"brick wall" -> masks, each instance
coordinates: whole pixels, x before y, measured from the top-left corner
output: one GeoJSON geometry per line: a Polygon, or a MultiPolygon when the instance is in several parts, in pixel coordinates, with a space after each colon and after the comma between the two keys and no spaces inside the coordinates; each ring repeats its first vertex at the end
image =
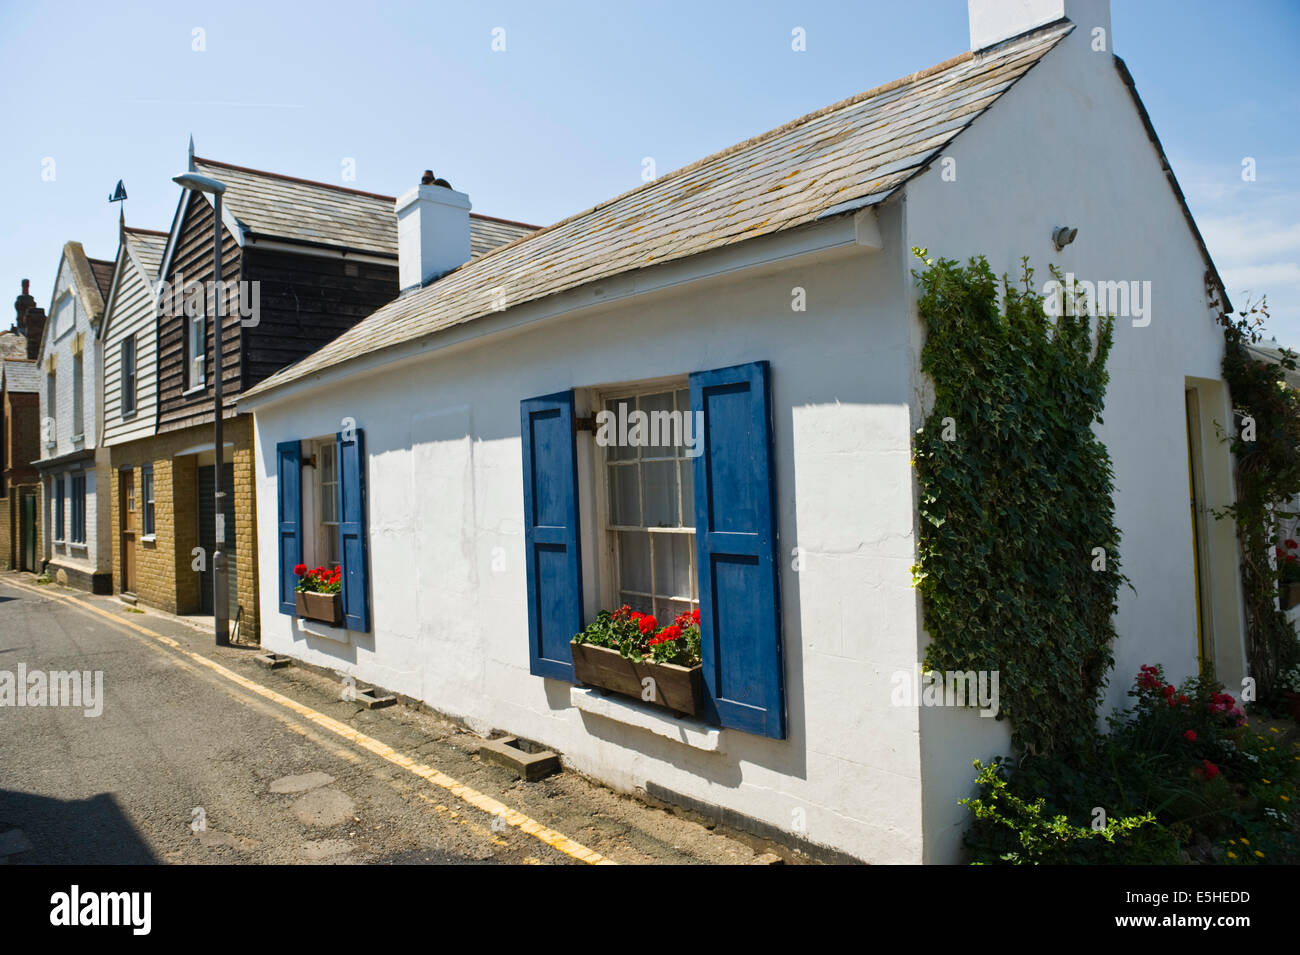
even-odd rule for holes
{"type": "MultiPolygon", "coordinates": [[[[141,603],[179,614],[198,613],[201,605],[200,575],[192,569],[193,549],[198,546],[198,458],[192,454],[177,456],[180,451],[212,442],[211,427],[201,426],[111,447],[112,559],[114,592],[122,588],[121,473],[125,467],[133,470],[137,502],[137,538],[135,544],[135,594],[141,603]],[[153,465],[155,506],[155,540],[143,541],[143,465],[153,465]]],[[[258,639],[258,599],[256,585],[255,501],[253,487],[253,458],[251,417],[242,416],[225,421],[224,438],[233,444],[234,489],[235,531],[237,579],[234,583],[243,612],[241,626],[244,639],[258,639]]]]}

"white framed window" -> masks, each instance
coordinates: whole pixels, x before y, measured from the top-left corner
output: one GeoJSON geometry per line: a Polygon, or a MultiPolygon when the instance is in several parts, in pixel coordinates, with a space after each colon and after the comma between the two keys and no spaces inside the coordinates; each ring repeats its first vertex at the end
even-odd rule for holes
{"type": "Polygon", "coordinates": [[[615,389],[596,393],[593,409],[612,413],[614,422],[628,422],[633,412],[640,412],[657,425],[638,436],[635,427],[614,426],[602,441],[600,429],[596,430],[595,461],[601,491],[597,496],[603,545],[605,596],[615,607],[625,604],[665,621],[699,606],[694,507],[694,458],[688,454],[683,427],[689,427],[690,413],[689,392],[684,383],[615,389]]]}
{"type": "Polygon", "coordinates": [[[48,423],[42,422],[42,430],[46,447],[52,447],[56,445],[55,427],[53,423],[57,421],[57,384],[56,371],[50,370],[46,379],[46,418],[48,423]]]}
{"type": "Polygon", "coordinates": [[[338,482],[337,453],[335,438],[331,438],[315,441],[315,459],[317,465],[315,469],[316,525],[316,546],[317,564],[321,566],[336,566],[340,560],[338,505],[338,482]]]}
{"type": "Polygon", "coordinates": [[[123,339],[120,346],[121,380],[121,390],[120,413],[123,418],[136,414],[136,339],[133,334],[123,339]]]}
{"type": "Polygon", "coordinates": [[[78,352],[73,357],[73,413],[72,429],[75,437],[81,437],[85,434],[84,419],[84,366],[82,353],[78,352]]]}
{"type": "Polygon", "coordinates": [[[205,383],[206,327],[205,315],[201,312],[186,317],[186,353],[187,357],[186,390],[191,390],[203,387],[205,383]]]}

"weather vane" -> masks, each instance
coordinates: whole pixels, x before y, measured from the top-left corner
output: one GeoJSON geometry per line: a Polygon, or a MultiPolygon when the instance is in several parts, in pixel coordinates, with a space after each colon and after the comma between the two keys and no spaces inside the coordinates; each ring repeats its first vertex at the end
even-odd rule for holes
{"type": "Polygon", "coordinates": [[[109,203],[117,202],[121,202],[129,198],[123,184],[123,180],[119,179],[113,193],[109,198],[109,203]]]}

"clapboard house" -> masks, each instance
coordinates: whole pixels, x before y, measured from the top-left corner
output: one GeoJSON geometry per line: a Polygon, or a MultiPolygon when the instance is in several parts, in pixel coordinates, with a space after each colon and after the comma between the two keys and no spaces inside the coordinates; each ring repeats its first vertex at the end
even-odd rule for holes
{"type": "MultiPolygon", "coordinates": [[[[995,271],[1018,276],[1023,255],[1093,281],[1148,280],[1155,291],[1146,314],[1118,318],[1101,438],[1112,456],[1127,587],[1115,618],[1117,674],[1158,659],[1174,682],[1197,672],[1204,658],[1230,686],[1245,674],[1236,546],[1231,522],[1202,519],[1233,502],[1231,455],[1215,431],[1232,417],[1220,368],[1225,344],[1206,287],[1222,288],[1127,70],[1112,51],[1106,0],[969,0],[971,49],[930,68],[823,108],[467,262],[441,258],[441,246],[464,245],[466,197],[422,184],[405,198],[434,228],[402,233],[401,266],[421,283],[315,353],[244,393],[239,406],[255,413],[263,646],[424,701],[476,728],[497,729],[556,749],[571,766],[620,788],[688,806],[757,831],[875,862],[956,861],[969,814],[957,801],[973,791],[971,760],[1010,752],[1009,728],[987,707],[933,707],[895,692],[915,675],[929,639],[913,580],[920,517],[911,445],[931,406],[911,248],[962,261],[983,254],[995,271]],[[701,614],[703,686],[692,715],[614,686],[611,673],[581,674],[569,640],[599,613],[625,604],[668,621],[689,608],[701,614]],[[335,445],[344,540],[341,626],[295,610],[293,564],[327,533],[308,504],[314,449],[335,445]],[[692,425],[652,444],[601,436],[600,416],[638,414],[692,425]],[[1078,230],[1072,245],[1053,241],[1061,225],[1078,230]]],[[[1119,678],[1107,702],[1126,703],[1119,678]]]]}
{"type": "MultiPolygon", "coordinates": [[[[106,431],[113,441],[115,574],[117,588],[141,600],[179,614],[212,614],[212,555],[216,540],[214,416],[215,342],[220,335],[224,400],[223,487],[226,491],[225,539],[230,575],[229,620],[239,619],[243,638],[255,638],[258,629],[251,417],[235,412],[241,392],[326,344],[398,294],[397,225],[393,198],[191,156],[191,169],[225,184],[221,227],[223,295],[219,330],[214,319],[214,206],[206,194],[183,191],[171,229],[163,238],[153,265],[143,235],[127,231],[119,261],[122,321],[111,317],[106,388],[118,395],[127,376],[117,366],[124,354],[136,362],[137,411],[105,395],[106,431]],[[141,323],[142,281],[152,268],[152,342],[141,323]],[[115,341],[118,330],[135,338],[134,351],[115,341]]],[[[529,226],[477,216],[474,239],[480,252],[531,230],[529,226]]]]}

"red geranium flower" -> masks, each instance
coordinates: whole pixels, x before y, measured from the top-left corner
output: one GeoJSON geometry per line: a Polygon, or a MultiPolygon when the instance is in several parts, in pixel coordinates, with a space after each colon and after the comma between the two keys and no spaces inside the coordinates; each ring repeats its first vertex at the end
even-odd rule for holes
{"type": "Polygon", "coordinates": [[[1197,738],[1197,734],[1194,730],[1188,729],[1184,734],[1185,739],[1192,742],[1195,742],[1197,738]]]}
{"type": "Polygon", "coordinates": [[[700,622],[700,610],[697,608],[692,611],[691,615],[693,622],[698,625],[700,622]]]}
{"type": "Polygon", "coordinates": [[[1290,549],[1297,549],[1300,545],[1296,540],[1288,538],[1284,542],[1285,546],[1290,549]]]}
{"type": "Polygon", "coordinates": [[[1171,697],[1176,693],[1176,688],[1171,684],[1166,684],[1163,688],[1162,693],[1167,697],[1171,697]]]}
{"type": "Polygon", "coordinates": [[[1218,776],[1220,772],[1219,768],[1214,764],[1208,760],[1203,760],[1203,767],[1199,772],[1207,781],[1212,780],[1218,776]]]}
{"type": "Polygon", "coordinates": [[[642,615],[638,622],[638,629],[643,635],[658,630],[658,625],[657,620],[652,615],[642,615]]]}
{"type": "Polygon", "coordinates": [[[299,563],[294,567],[294,571],[295,575],[300,576],[306,574],[308,569],[305,564],[299,563]]]}

